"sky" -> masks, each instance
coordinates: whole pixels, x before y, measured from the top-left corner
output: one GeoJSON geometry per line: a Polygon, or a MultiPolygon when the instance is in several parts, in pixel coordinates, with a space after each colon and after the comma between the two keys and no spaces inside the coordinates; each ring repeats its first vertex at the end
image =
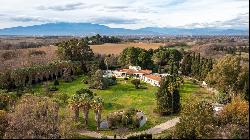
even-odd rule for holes
{"type": "Polygon", "coordinates": [[[135,29],[147,27],[167,27],[190,28],[201,28],[205,27],[222,28],[249,29],[249,0],[0,0],[0,29],[21,26],[28,26],[48,23],[63,22],[86,23],[93,23],[105,25],[114,28],[118,28],[135,29]]]}

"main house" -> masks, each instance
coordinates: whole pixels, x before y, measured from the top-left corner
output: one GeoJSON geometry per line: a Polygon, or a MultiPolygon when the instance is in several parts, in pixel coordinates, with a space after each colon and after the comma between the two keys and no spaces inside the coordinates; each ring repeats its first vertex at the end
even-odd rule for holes
{"type": "Polygon", "coordinates": [[[162,77],[169,75],[170,74],[164,74],[152,73],[152,70],[147,70],[149,69],[142,70],[140,66],[129,66],[129,68],[127,69],[120,69],[113,71],[105,71],[104,74],[106,76],[115,76],[117,78],[134,77],[133,78],[139,79],[154,86],[160,86],[160,82],[162,77]]]}

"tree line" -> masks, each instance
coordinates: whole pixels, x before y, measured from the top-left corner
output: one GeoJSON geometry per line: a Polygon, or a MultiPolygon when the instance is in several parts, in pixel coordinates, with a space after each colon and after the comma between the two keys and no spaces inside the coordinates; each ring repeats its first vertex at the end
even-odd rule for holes
{"type": "Polygon", "coordinates": [[[71,75],[79,73],[80,69],[79,70],[80,66],[78,62],[66,61],[55,61],[45,65],[37,65],[29,67],[13,69],[14,70],[6,70],[5,72],[1,73],[0,74],[0,88],[9,90],[16,89],[21,89],[26,86],[30,86],[33,84],[49,80],[54,80],[67,74],[71,75]]]}
{"type": "Polygon", "coordinates": [[[197,54],[194,52],[186,52],[184,55],[181,65],[181,71],[183,75],[187,76],[191,76],[199,80],[204,80],[206,77],[209,71],[211,71],[213,67],[213,63],[214,63],[212,59],[210,58],[201,57],[199,53],[197,54]]]}
{"type": "Polygon", "coordinates": [[[84,40],[85,40],[91,45],[98,45],[106,43],[117,43],[121,42],[121,39],[117,37],[111,36],[102,36],[98,34],[97,35],[89,37],[85,37],[84,40]]]}
{"type": "Polygon", "coordinates": [[[242,52],[249,53],[249,47],[246,46],[242,47],[244,46],[235,47],[237,46],[233,47],[224,46],[220,46],[218,47],[214,47],[213,49],[217,51],[222,51],[227,53],[228,54],[236,54],[236,52],[242,52]]]}

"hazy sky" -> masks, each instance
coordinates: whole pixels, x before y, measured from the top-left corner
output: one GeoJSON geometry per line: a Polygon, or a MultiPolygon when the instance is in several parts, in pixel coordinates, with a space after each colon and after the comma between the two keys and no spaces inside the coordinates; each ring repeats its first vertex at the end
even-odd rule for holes
{"type": "Polygon", "coordinates": [[[249,23],[249,0],[0,0],[0,28],[4,28],[18,26],[25,26],[55,22],[86,22],[102,24],[111,27],[119,27],[133,29],[147,27],[183,27],[187,28],[202,27],[233,28],[239,28],[248,29],[249,23]]]}

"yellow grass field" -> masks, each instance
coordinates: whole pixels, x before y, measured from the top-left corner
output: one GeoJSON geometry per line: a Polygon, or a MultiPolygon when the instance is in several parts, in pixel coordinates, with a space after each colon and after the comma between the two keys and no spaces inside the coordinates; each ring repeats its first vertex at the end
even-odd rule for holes
{"type": "Polygon", "coordinates": [[[92,49],[94,53],[103,54],[113,54],[117,55],[123,51],[123,49],[124,49],[131,46],[142,48],[143,48],[147,50],[151,48],[154,49],[156,49],[165,44],[161,43],[129,43],[117,44],[105,43],[107,44],[97,45],[91,45],[91,49],[92,49]]]}

